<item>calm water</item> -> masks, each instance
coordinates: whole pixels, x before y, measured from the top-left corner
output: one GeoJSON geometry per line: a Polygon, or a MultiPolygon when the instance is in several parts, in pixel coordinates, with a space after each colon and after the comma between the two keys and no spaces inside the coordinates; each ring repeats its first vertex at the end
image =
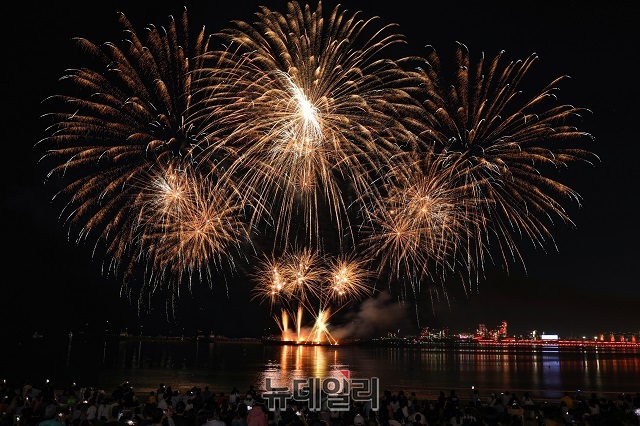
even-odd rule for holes
{"type": "Polygon", "coordinates": [[[508,350],[399,348],[360,346],[329,347],[321,346],[275,346],[256,343],[213,343],[190,340],[182,342],[118,341],[93,342],[69,341],[48,342],[44,339],[32,339],[3,352],[1,376],[14,381],[32,380],[39,383],[48,377],[60,389],[73,381],[82,386],[90,386],[110,392],[127,379],[138,393],[145,393],[163,383],[181,391],[208,385],[212,390],[228,392],[236,385],[243,392],[251,384],[263,391],[268,376],[275,385],[290,386],[293,378],[320,377],[341,377],[339,370],[349,370],[352,377],[362,378],[379,377],[381,389],[415,391],[423,397],[433,397],[441,390],[456,389],[461,396],[474,385],[484,397],[491,392],[508,390],[520,394],[526,390],[539,398],[558,398],[564,390],[616,395],[620,392],[640,392],[640,352],[636,350],[587,351],[540,349],[534,351],[508,350]]]}

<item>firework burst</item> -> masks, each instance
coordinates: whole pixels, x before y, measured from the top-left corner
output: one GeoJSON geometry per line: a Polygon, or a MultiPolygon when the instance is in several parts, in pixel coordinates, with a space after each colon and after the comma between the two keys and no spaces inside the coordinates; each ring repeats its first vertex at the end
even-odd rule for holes
{"type": "MultiPolygon", "coordinates": [[[[201,55],[209,49],[203,28],[197,35],[193,47],[189,43],[187,12],[185,8],[179,26],[171,16],[167,27],[148,26],[144,43],[123,13],[118,16],[126,37],[121,46],[111,43],[97,45],[83,38],[74,39],[93,67],[68,70],[61,80],[68,85],[69,95],[57,95],[47,99],[57,111],[44,115],[50,123],[47,136],[36,146],[47,151],[42,161],[52,165],[48,178],[59,177],[64,187],[55,197],[67,201],[62,213],[71,231],[77,232],[79,242],[93,238],[96,242],[96,253],[101,253],[100,241],[104,243],[108,273],[119,275],[124,270],[124,290],[131,296],[135,286],[130,275],[143,258],[153,270],[148,276],[167,278],[167,272],[176,270],[174,261],[168,266],[164,263],[178,251],[182,266],[191,271],[204,266],[214,252],[223,253],[211,249],[223,241],[234,241],[241,237],[228,235],[206,242],[194,237],[213,210],[229,210],[216,200],[221,196],[235,191],[208,183],[218,180],[216,168],[198,163],[198,153],[208,145],[209,160],[217,150],[209,145],[213,138],[202,133],[202,126],[192,114],[192,103],[198,90],[192,85],[191,72],[202,66],[201,55]],[[202,172],[204,188],[194,191],[195,175],[202,172]],[[203,194],[203,189],[215,188],[214,193],[203,194]],[[192,249],[186,246],[191,243],[197,244],[192,249]],[[186,232],[190,225],[195,232],[186,232]]],[[[236,219],[230,219],[229,235],[239,230],[236,219]]],[[[142,293],[159,287],[148,282],[142,285],[142,293]]],[[[198,234],[211,236],[212,227],[208,226],[207,231],[198,234]]],[[[178,271],[176,283],[185,271],[178,271]]],[[[161,278],[149,278],[154,283],[161,278]]]]}
{"type": "Polygon", "coordinates": [[[440,290],[446,295],[446,289],[440,285],[449,273],[455,272],[458,268],[466,270],[471,266],[467,261],[468,244],[472,239],[471,231],[477,227],[476,203],[470,204],[468,198],[468,185],[462,184],[455,174],[457,169],[450,164],[447,156],[433,154],[424,156],[409,153],[397,158],[382,188],[383,197],[373,199],[368,225],[362,228],[364,236],[361,241],[363,254],[377,264],[377,277],[390,276],[389,284],[396,283],[400,285],[399,298],[406,299],[410,290],[415,300],[423,282],[427,284],[431,294],[440,290]]]}
{"type": "MultiPolygon", "coordinates": [[[[235,22],[236,28],[225,29],[218,34],[229,48],[223,52],[213,51],[206,56],[218,66],[200,73],[205,85],[228,91],[234,100],[225,111],[223,121],[235,130],[225,142],[239,155],[231,170],[241,175],[241,183],[261,194],[274,223],[276,237],[286,246],[294,234],[297,240],[306,234],[305,244],[321,244],[322,236],[328,233],[328,218],[340,236],[348,223],[348,197],[362,193],[379,172],[381,163],[398,151],[397,141],[406,133],[390,112],[408,101],[406,93],[394,87],[405,73],[395,63],[382,55],[387,48],[404,41],[404,36],[392,31],[392,24],[374,29],[375,19],[360,20],[357,12],[351,15],[337,7],[325,17],[320,1],[315,8],[290,1],[286,15],[262,6],[255,24],[235,22]]],[[[256,211],[258,219],[266,212],[256,211]]]]}
{"type": "Polygon", "coordinates": [[[482,271],[489,247],[499,248],[499,257],[505,266],[515,259],[523,260],[517,242],[528,239],[537,247],[555,244],[550,227],[554,217],[573,224],[561,203],[566,200],[580,201],[579,194],[547,174],[579,161],[593,163],[599,158],[582,147],[572,145],[593,137],[570,124],[588,110],[567,105],[556,105],[558,86],[565,76],[556,79],[531,98],[527,98],[519,91],[524,78],[537,59],[537,54],[501,67],[502,52],[485,67],[484,55],[474,64],[465,45],[459,44],[455,57],[455,68],[451,77],[445,73],[439,57],[434,49],[412,74],[417,80],[410,92],[421,104],[416,116],[406,122],[424,143],[424,155],[444,155],[455,170],[451,173],[467,191],[465,206],[478,215],[470,234],[475,243],[467,245],[476,272],[482,271]]]}
{"type": "Polygon", "coordinates": [[[313,250],[308,248],[285,253],[278,259],[265,257],[253,277],[256,284],[253,291],[253,298],[270,304],[272,312],[281,309],[274,317],[284,336],[288,336],[287,330],[283,325],[287,323],[285,317],[295,318],[297,325],[297,340],[319,341],[326,340],[335,343],[329,332],[328,325],[329,319],[350,303],[370,296],[373,289],[367,284],[368,272],[364,267],[365,262],[353,255],[334,258],[322,258],[313,250]],[[303,312],[311,316],[314,322],[309,331],[305,333],[301,329],[303,312]]]}
{"type": "Polygon", "coordinates": [[[174,289],[173,294],[179,295],[180,285],[185,277],[190,288],[192,275],[195,275],[201,281],[212,283],[214,279],[213,271],[221,271],[226,264],[233,261],[232,253],[236,253],[239,258],[243,256],[242,243],[249,240],[249,233],[244,220],[241,199],[228,182],[216,184],[192,170],[162,169],[145,181],[154,183],[142,188],[136,203],[140,203],[139,211],[146,216],[139,219],[140,235],[136,236],[147,260],[146,264],[150,270],[149,276],[156,278],[146,285],[160,286],[167,285],[174,289]]]}

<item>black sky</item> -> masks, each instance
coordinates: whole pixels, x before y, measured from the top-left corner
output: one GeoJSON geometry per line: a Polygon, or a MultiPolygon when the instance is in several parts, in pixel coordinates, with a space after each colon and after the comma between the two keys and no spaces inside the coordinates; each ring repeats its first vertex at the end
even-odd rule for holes
{"type": "MultiPolygon", "coordinates": [[[[421,324],[461,330],[474,329],[479,322],[493,328],[503,319],[509,322],[512,333],[535,329],[577,336],[603,331],[640,331],[640,293],[637,207],[639,172],[638,122],[640,93],[637,74],[640,5],[637,1],[597,2],[557,1],[516,2],[483,2],[398,0],[390,2],[344,1],[343,6],[350,11],[362,10],[362,17],[379,16],[381,23],[395,23],[408,40],[407,52],[422,56],[424,45],[433,45],[443,57],[454,51],[456,41],[466,44],[473,55],[483,51],[488,58],[505,49],[505,59],[523,59],[535,51],[540,56],[526,83],[539,90],[556,77],[566,74],[572,78],[561,86],[559,101],[590,109],[594,114],[585,117],[581,129],[596,136],[590,149],[602,158],[595,167],[578,164],[563,173],[562,180],[583,196],[581,209],[567,204],[575,229],[559,222],[554,231],[559,252],[524,249],[527,270],[514,265],[509,274],[489,269],[476,294],[460,295],[433,315],[427,307],[421,315],[421,324]]],[[[163,4],[147,1],[82,2],[78,1],[46,2],[19,1],[4,5],[2,85],[5,181],[2,208],[5,227],[3,258],[4,281],[0,305],[10,334],[71,331],[84,327],[156,332],[192,332],[196,329],[237,336],[260,335],[267,327],[275,327],[265,307],[250,301],[250,283],[246,280],[231,280],[227,291],[223,283],[212,289],[195,285],[193,296],[185,294],[179,322],[167,322],[162,304],[150,315],[138,316],[135,307],[119,296],[119,281],[101,276],[99,260],[92,260],[90,248],[69,241],[44,185],[45,171],[38,166],[34,144],[44,135],[41,100],[58,92],[57,80],[77,57],[70,38],[80,35],[96,43],[119,40],[122,36],[116,13],[122,11],[139,31],[149,23],[164,25],[169,14],[180,15],[182,4],[188,7],[192,29],[205,25],[208,33],[228,27],[233,19],[251,21],[260,4],[285,12],[285,1],[238,1],[232,2],[205,1],[163,4]]],[[[334,1],[323,2],[326,11],[336,5],[334,1]]],[[[406,322],[396,322],[393,327],[408,328],[406,322]]]]}

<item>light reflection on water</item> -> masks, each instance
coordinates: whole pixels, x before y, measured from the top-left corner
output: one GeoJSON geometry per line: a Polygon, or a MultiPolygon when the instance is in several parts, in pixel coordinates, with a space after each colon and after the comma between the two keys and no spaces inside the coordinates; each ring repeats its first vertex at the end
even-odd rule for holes
{"type": "Polygon", "coordinates": [[[339,359],[340,349],[323,346],[281,346],[279,352],[274,354],[279,359],[269,360],[264,371],[258,373],[256,388],[261,389],[267,389],[267,380],[269,379],[273,387],[290,387],[295,379],[304,380],[311,377],[324,379],[329,378],[343,379],[343,374],[340,370],[349,370],[349,364],[342,363],[339,359]]]}
{"type": "Polygon", "coordinates": [[[217,343],[188,340],[181,342],[159,342],[127,340],[89,343],[74,341],[59,349],[47,346],[47,357],[42,357],[42,348],[21,347],[12,363],[17,369],[1,373],[38,381],[39,374],[64,385],[72,381],[110,391],[128,379],[138,392],[154,391],[160,382],[184,392],[195,386],[202,387],[208,385],[212,390],[228,392],[236,385],[242,392],[252,384],[259,390],[265,390],[267,377],[276,386],[291,386],[293,379],[343,377],[340,370],[349,370],[352,377],[362,378],[379,377],[381,389],[413,391],[425,397],[434,397],[442,390],[455,389],[462,395],[473,386],[486,396],[491,392],[512,391],[520,394],[526,390],[540,398],[557,398],[565,391],[575,391],[617,394],[640,391],[640,359],[638,350],[586,351],[547,348],[527,350],[414,348],[355,346],[332,347],[326,346],[281,346],[256,343],[217,343]]]}

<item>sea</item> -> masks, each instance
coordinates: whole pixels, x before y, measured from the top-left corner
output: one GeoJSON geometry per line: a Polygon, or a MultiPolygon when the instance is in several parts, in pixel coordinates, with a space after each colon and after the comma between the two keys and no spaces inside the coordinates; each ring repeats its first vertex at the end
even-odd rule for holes
{"type": "Polygon", "coordinates": [[[19,384],[27,382],[41,384],[48,380],[58,389],[65,389],[74,384],[78,387],[90,387],[110,393],[123,383],[128,381],[140,399],[162,384],[185,393],[195,387],[228,393],[236,386],[242,393],[252,385],[261,393],[275,386],[282,388],[292,387],[295,380],[357,379],[375,383],[379,390],[414,392],[422,399],[435,398],[442,390],[447,394],[453,389],[461,398],[477,389],[481,397],[506,391],[520,395],[526,391],[536,399],[548,401],[559,399],[565,392],[592,394],[613,399],[620,394],[640,392],[640,349],[634,348],[586,350],[554,347],[536,348],[422,347],[393,347],[372,345],[320,346],[274,345],[259,341],[221,342],[189,338],[158,341],[143,339],[84,339],[70,337],[57,339],[37,338],[26,339],[0,351],[0,379],[19,384]]]}

